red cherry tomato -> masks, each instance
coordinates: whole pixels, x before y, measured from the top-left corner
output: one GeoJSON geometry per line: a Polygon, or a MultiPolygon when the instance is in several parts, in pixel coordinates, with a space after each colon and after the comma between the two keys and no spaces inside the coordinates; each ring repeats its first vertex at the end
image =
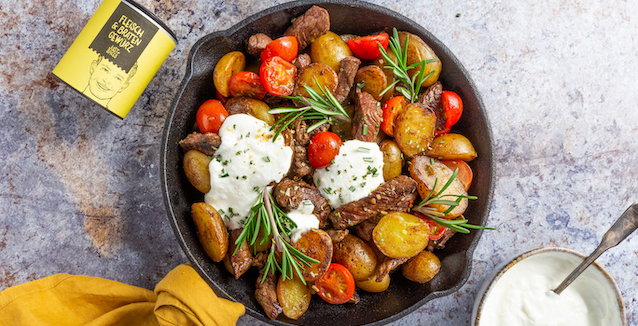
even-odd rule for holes
{"type": "Polygon", "coordinates": [[[465,185],[465,190],[467,191],[472,183],[473,177],[473,171],[465,161],[461,160],[441,160],[441,163],[445,165],[453,171],[458,168],[457,178],[465,185]]]}
{"type": "Polygon", "coordinates": [[[260,74],[261,82],[268,92],[276,96],[286,96],[291,95],[294,88],[294,81],[297,70],[294,65],[277,56],[268,59],[261,64],[260,69],[260,74]]]}
{"type": "Polygon", "coordinates": [[[419,217],[427,223],[430,229],[428,240],[435,241],[440,239],[444,234],[448,228],[440,225],[435,222],[429,218],[419,212],[413,212],[415,216],[419,217]]]}
{"type": "Polygon", "coordinates": [[[286,61],[291,62],[297,57],[298,51],[298,42],[295,36],[283,36],[269,43],[263,51],[261,52],[260,57],[263,62],[272,57],[276,56],[280,57],[286,61]]]}
{"type": "Polygon", "coordinates": [[[361,59],[368,60],[372,60],[380,57],[381,53],[379,49],[379,43],[385,49],[387,49],[389,42],[389,35],[384,32],[376,35],[367,36],[348,40],[348,45],[351,50],[355,55],[361,59]]]}
{"type": "Polygon", "coordinates": [[[212,99],[205,102],[199,107],[196,117],[198,127],[201,133],[205,133],[209,132],[218,133],[219,130],[223,122],[229,114],[220,101],[212,99]]]}
{"type": "Polygon", "coordinates": [[[229,90],[231,97],[237,97],[244,96],[254,98],[260,100],[266,95],[266,89],[262,86],[260,78],[256,73],[247,71],[241,71],[232,76],[229,81],[229,90]]]}
{"type": "Polygon", "coordinates": [[[386,134],[393,137],[394,135],[394,126],[396,118],[405,106],[406,102],[404,96],[395,96],[389,100],[384,104],[382,108],[383,112],[383,120],[380,127],[386,134]]]}
{"type": "Polygon", "coordinates": [[[338,135],[329,131],[325,131],[317,134],[312,138],[308,147],[308,158],[311,165],[316,168],[324,168],[330,165],[332,161],[339,152],[342,142],[338,135]]]}
{"type": "Polygon", "coordinates": [[[457,123],[461,116],[463,111],[463,103],[459,95],[454,92],[450,91],[443,91],[442,98],[443,107],[446,118],[445,129],[449,130],[453,125],[457,123]]]}
{"type": "Polygon", "coordinates": [[[315,286],[319,289],[318,293],[321,298],[327,302],[333,304],[342,304],[348,301],[354,293],[355,289],[355,283],[352,275],[347,268],[342,265],[335,263],[331,263],[328,269],[321,279],[316,281],[315,286]]]}

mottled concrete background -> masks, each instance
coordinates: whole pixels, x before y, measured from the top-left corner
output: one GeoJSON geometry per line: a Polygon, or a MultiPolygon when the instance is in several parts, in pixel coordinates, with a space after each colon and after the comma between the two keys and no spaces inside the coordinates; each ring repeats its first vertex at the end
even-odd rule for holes
{"type": "MultiPolygon", "coordinates": [[[[531,0],[515,1],[382,0],[374,2],[401,13],[418,22],[446,44],[464,64],[481,92],[493,127],[496,184],[489,224],[499,230],[484,232],[474,257],[472,274],[467,284],[454,294],[431,302],[393,325],[429,324],[436,320],[437,325],[468,325],[473,301],[481,282],[495,265],[514,254],[546,245],[566,246],[590,254],[606,230],[628,205],[638,200],[638,90],[638,3],[634,1],[531,0]]],[[[17,1],[1,0],[0,5],[0,273],[0,289],[57,273],[71,273],[98,276],[150,288],[175,266],[186,261],[168,223],[162,201],[158,174],[160,138],[167,110],[184,73],[187,54],[192,45],[203,35],[227,28],[248,16],[282,1],[246,1],[143,0],[138,1],[165,21],[180,38],[176,47],[126,119],[121,122],[48,76],[101,1],[17,1]]],[[[632,237],[597,260],[615,277],[624,296],[630,325],[638,324],[638,235],[632,237]]],[[[258,321],[246,315],[239,320],[241,325],[257,325],[258,321]]]]}

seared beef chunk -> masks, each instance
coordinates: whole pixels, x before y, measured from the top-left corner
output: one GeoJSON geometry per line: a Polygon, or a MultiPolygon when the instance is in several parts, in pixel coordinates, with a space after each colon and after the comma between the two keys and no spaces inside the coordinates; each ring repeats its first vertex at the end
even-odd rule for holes
{"type": "Polygon", "coordinates": [[[272,40],[268,35],[261,33],[257,33],[259,34],[252,35],[248,40],[247,52],[252,56],[259,57],[261,53],[272,40]]]}
{"type": "Polygon", "coordinates": [[[331,213],[329,217],[335,229],[344,229],[348,227],[356,225],[382,212],[387,212],[405,197],[415,191],[417,184],[412,178],[404,175],[400,175],[382,184],[369,195],[359,200],[342,205],[331,213]]]}
{"type": "Polygon", "coordinates": [[[292,62],[296,67],[298,71],[303,68],[311,64],[311,56],[305,53],[300,53],[292,62]]]}
{"type": "Polygon", "coordinates": [[[356,225],[354,229],[356,233],[362,240],[367,241],[371,241],[372,239],[372,233],[378,222],[374,222],[369,219],[369,220],[364,221],[356,225]]]}
{"type": "Polygon", "coordinates": [[[441,83],[437,81],[437,82],[428,88],[425,92],[421,93],[417,101],[424,104],[429,108],[436,114],[436,130],[439,131],[444,130],[445,128],[446,117],[443,111],[442,98],[443,89],[441,83]]]}
{"type": "Polygon", "coordinates": [[[439,250],[444,248],[446,243],[446,242],[457,232],[453,230],[448,228],[443,235],[439,240],[430,240],[426,249],[431,252],[435,250],[435,249],[439,250]]]}
{"type": "Polygon", "coordinates": [[[296,181],[286,178],[278,183],[273,192],[274,197],[277,203],[282,209],[289,210],[298,208],[304,200],[309,200],[314,206],[313,214],[319,219],[320,225],[319,223],[320,229],[324,227],[326,223],[330,208],[325,198],[322,196],[317,188],[302,181],[296,181]]]}
{"type": "Polygon", "coordinates": [[[303,51],[312,41],[329,31],[330,25],[329,13],[323,8],[317,6],[313,6],[301,16],[295,19],[291,27],[286,30],[284,34],[286,36],[295,36],[297,39],[299,44],[298,48],[299,52],[303,51]]]}
{"type": "Polygon", "coordinates": [[[385,276],[390,272],[409,260],[409,258],[393,258],[385,257],[383,261],[377,266],[376,277],[376,281],[378,282],[382,281],[385,276]]]}
{"type": "Polygon", "coordinates": [[[198,132],[193,132],[184,139],[179,142],[179,144],[184,151],[185,152],[195,149],[209,156],[213,156],[217,149],[221,144],[221,139],[219,135],[215,133],[207,133],[203,134],[198,132]]]}
{"type": "Polygon", "coordinates": [[[228,254],[230,255],[230,261],[234,276],[237,280],[242,275],[252,266],[253,260],[253,256],[250,250],[249,246],[246,241],[243,243],[236,253],[235,252],[236,247],[235,243],[237,239],[241,233],[243,229],[236,229],[230,231],[229,248],[228,254]]]}
{"type": "Polygon", "coordinates": [[[304,177],[313,173],[315,168],[310,165],[307,155],[307,148],[303,146],[293,146],[293,159],[290,170],[287,175],[290,178],[294,180],[298,180],[304,177]]]}
{"type": "Polygon", "coordinates": [[[279,314],[283,311],[283,309],[278,302],[277,297],[276,291],[277,281],[277,277],[273,273],[269,272],[266,276],[262,272],[257,279],[256,284],[255,297],[258,302],[263,308],[267,316],[272,320],[276,319],[279,314]],[[262,284],[262,280],[265,276],[265,279],[262,284]]]}
{"type": "Polygon", "coordinates": [[[228,111],[229,115],[240,114],[249,114],[250,108],[253,104],[253,100],[245,97],[233,97],[228,99],[224,106],[227,111],[228,111]]]}
{"type": "Polygon", "coordinates": [[[352,136],[356,139],[367,142],[376,142],[377,135],[379,131],[383,113],[381,106],[379,106],[377,101],[369,94],[362,91],[357,87],[355,90],[356,99],[355,104],[354,116],[352,120],[352,136]]]}
{"type": "Polygon", "coordinates": [[[349,229],[342,230],[328,229],[326,231],[331,238],[333,244],[341,242],[349,233],[349,229]]]}
{"type": "Polygon", "coordinates": [[[354,79],[361,62],[359,59],[353,56],[348,56],[340,61],[339,65],[340,69],[338,73],[338,82],[336,90],[334,94],[339,103],[343,103],[348,96],[350,90],[354,83],[354,79]]]}
{"type": "Polygon", "coordinates": [[[252,266],[256,267],[260,270],[263,269],[267,261],[268,255],[266,252],[258,252],[253,259],[252,264],[252,266]]]}
{"type": "Polygon", "coordinates": [[[271,108],[288,107],[294,107],[294,104],[287,99],[282,97],[276,96],[273,95],[267,92],[265,96],[265,97],[261,100],[270,106],[271,108]]]}
{"type": "MultiPolygon", "coordinates": [[[[293,123],[294,133],[295,145],[302,146],[307,146],[310,142],[310,141],[317,133],[328,130],[330,126],[328,123],[324,124],[310,132],[311,133],[306,132],[309,126],[305,120],[295,120],[293,123]]],[[[308,120],[310,121],[310,126],[316,122],[312,120],[308,120]]]]}

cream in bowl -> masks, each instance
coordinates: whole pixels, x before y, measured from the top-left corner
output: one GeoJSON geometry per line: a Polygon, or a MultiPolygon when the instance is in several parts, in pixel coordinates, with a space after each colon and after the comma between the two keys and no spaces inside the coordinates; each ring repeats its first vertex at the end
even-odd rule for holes
{"type": "Polygon", "coordinates": [[[559,296],[551,290],[557,287],[586,257],[571,249],[555,247],[546,247],[527,252],[497,268],[484,284],[479,292],[473,311],[472,325],[481,326],[496,326],[500,325],[515,326],[531,325],[540,326],[567,325],[598,326],[625,326],[626,322],[622,298],[616,284],[608,273],[597,264],[590,266],[568,287],[559,296]]]}

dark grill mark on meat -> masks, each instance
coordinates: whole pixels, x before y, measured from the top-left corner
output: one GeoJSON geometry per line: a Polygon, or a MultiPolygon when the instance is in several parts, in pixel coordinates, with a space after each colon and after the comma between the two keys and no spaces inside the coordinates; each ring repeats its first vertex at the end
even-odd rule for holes
{"type": "Polygon", "coordinates": [[[300,54],[294,59],[292,63],[295,65],[298,71],[307,66],[311,64],[311,56],[305,53],[301,53],[303,54],[300,54]]]}
{"type": "Polygon", "coordinates": [[[183,151],[186,152],[194,149],[199,151],[209,156],[213,156],[217,149],[221,144],[221,139],[219,135],[215,133],[207,133],[203,134],[198,132],[193,132],[184,139],[179,142],[179,144],[183,151]]]}
{"type": "Polygon", "coordinates": [[[256,283],[255,297],[258,302],[263,308],[267,316],[273,321],[283,310],[278,301],[276,292],[277,278],[274,274],[269,272],[266,276],[262,273],[258,276],[256,283]],[[262,284],[262,280],[265,276],[265,279],[262,284]]]}
{"type": "Polygon", "coordinates": [[[325,199],[317,188],[302,181],[294,181],[285,177],[274,189],[273,194],[277,203],[282,209],[289,210],[298,208],[304,200],[309,200],[314,206],[313,214],[319,219],[319,227],[322,228],[326,225],[327,218],[330,212],[330,207],[325,199]]]}
{"type": "Polygon", "coordinates": [[[341,206],[331,213],[329,217],[335,229],[344,229],[348,227],[356,225],[383,212],[388,212],[390,208],[394,207],[402,198],[415,191],[417,184],[412,178],[404,175],[400,175],[382,184],[368,196],[358,200],[341,206]]]}
{"type": "Polygon", "coordinates": [[[250,55],[255,57],[259,57],[261,53],[272,40],[268,35],[261,33],[253,35],[248,39],[247,51],[250,55]]]}
{"type": "Polygon", "coordinates": [[[307,148],[303,146],[293,146],[293,160],[290,169],[288,173],[288,177],[294,180],[298,180],[304,177],[313,173],[315,168],[310,165],[307,155],[307,148]]]}
{"type": "Polygon", "coordinates": [[[431,86],[424,92],[419,95],[418,102],[425,104],[429,108],[436,114],[436,130],[439,131],[444,130],[445,128],[446,117],[443,110],[442,99],[443,88],[441,83],[437,81],[436,83],[431,86]]]}
{"type": "Polygon", "coordinates": [[[354,116],[352,122],[352,136],[356,139],[367,142],[375,142],[379,131],[383,112],[377,101],[369,94],[362,91],[357,87],[355,91],[356,98],[355,105],[354,116]]]}
{"type": "Polygon", "coordinates": [[[359,59],[353,56],[348,56],[340,61],[339,65],[340,69],[338,73],[338,82],[336,90],[334,94],[339,103],[343,103],[348,96],[351,88],[353,86],[355,77],[358,69],[361,63],[359,59]]]}
{"type": "Polygon", "coordinates": [[[236,247],[235,243],[237,239],[241,233],[243,229],[230,230],[229,249],[230,261],[234,276],[238,279],[252,266],[253,260],[253,256],[249,249],[249,245],[245,241],[241,246],[235,254],[236,247]]]}
{"type": "Polygon", "coordinates": [[[294,36],[298,39],[299,46],[298,50],[301,52],[315,39],[329,31],[330,25],[329,13],[323,8],[317,6],[313,6],[301,16],[295,19],[291,27],[288,28],[284,34],[286,36],[294,36]]]}

